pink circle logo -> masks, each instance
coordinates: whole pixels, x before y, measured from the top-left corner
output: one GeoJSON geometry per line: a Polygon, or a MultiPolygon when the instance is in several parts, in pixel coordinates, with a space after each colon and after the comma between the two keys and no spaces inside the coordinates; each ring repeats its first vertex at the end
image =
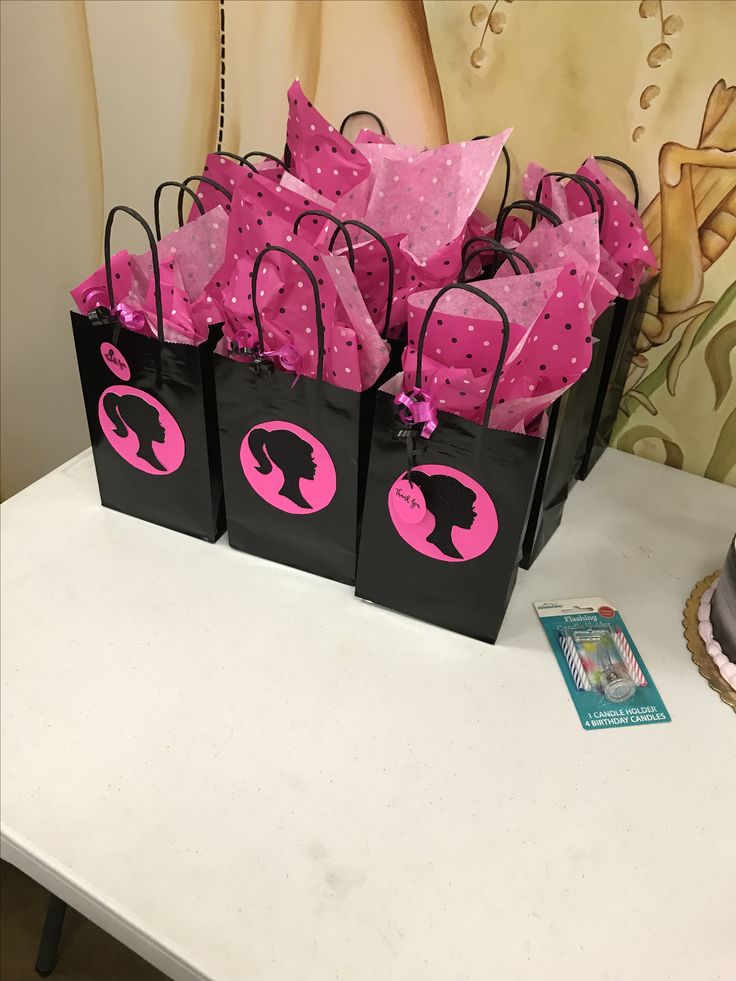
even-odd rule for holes
{"type": "Polygon", "coordinates": [[[403,472],[390,488],[388,500],[389,511],[394,527],[403,540],[415,550],[431,558],[449,562],[467,561],[476,558],[488,549],[497,535],[498,523],[496,510],[490,497],[481,485],[465,474],[453,468],[439,465],[420,465],[411,470],[411,483],[418,488],[426,511],[419,522],[402,521],[400,510],[396,508],[393,499],[397,492],[406,494],[407,475],[403,472]]]}
{"type": "Polygon", "coordinates": [[[98,414],[103,433],[115,451],[129,464],[146,473],[153,475],[166,475],[174,472],[181,466],[185,453],[185,442],[180,427],[171,413],[153,396],[139,389],[123,385],[114,385],[103,391],[98,404],[98,414]]]}
{"type": "Polygon", "coordinates": [[[113,373],[115,375],[123,381],[129,381],[131,376],[131,372],[127,361],[120,351],[110,343],[106,342],[101,345],[100,352],[102,357],[106,364],[113,373]]]}
{"type": "Polygon", "coordinates": [[[246,435],[241,443],[240,460],[244,475],[255,492],[272,506],[291,514],[310,514],[324,509],[334,497],[337,483],[335,467],[324,445],[305,429],[285,421],[270,421],[255,426],[246,435]]]}

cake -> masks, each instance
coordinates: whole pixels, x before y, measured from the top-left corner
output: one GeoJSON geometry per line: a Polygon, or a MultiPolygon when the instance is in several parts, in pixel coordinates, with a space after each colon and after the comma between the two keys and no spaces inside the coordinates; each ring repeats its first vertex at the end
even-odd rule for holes
{"type": "Polygon", "coordinates": [[[718,579],[703,593],[698,610],[698,630],[708,652],[726,683],[736,691],[736,536],[728,551],[723,569],[718,579]]]}

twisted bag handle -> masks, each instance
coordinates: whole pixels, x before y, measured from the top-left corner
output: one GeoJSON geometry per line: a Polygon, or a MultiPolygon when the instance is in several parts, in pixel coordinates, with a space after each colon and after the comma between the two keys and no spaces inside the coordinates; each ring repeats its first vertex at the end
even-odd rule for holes
{"type": "Polygon", "coordinates": [[[340,126],[339,131],[341,135],[344,135],[344,131],[347,123],[352,119],[362,116],[367,116],[373,119],[379,126],[381,134],[385,136],[387,132],[381,119],[374,112],[367,110],[358,110],[350,113],[344,118],[340,126]]]}
{"type": "Polygon", "coordinates": [[[268,245],[257,255],[253,268],[252,290],[254,319],[258,335],[259,354],[263,355],[264,345],[261,315],[258,306],[258,275],[263,261],[268,254],[277,252],[286,256],[298,265],[308,277],[312,287],[315,305],[317,334],[318,354],[316,376],[318,382],[322,382],[325,347],[325,327],[322,319],[321,300],[317,280],[313,272],[300,257],[285,247],[274,245],[268,245]]]}
{"type": "MultiPolygon", "coordinates": [[[[501,149],[505,164],[505,177],[503,195],[499,207],[499,213],[505,207],[510,186],[511,166],[510,156],[505,144],[501,149]]],[[[473,136],[473,141],[490,138],[486,135],[473,136]]]]}
{"type": "Polygon", "coordinates": [[[243,156],[231,152],[219,150],[215,152],[217,156],[228,158],[237,161],[240,166],[246,166],[253,171],[257,172],[256,167],[248,161],[251,156],[260,156],[271,160],[286,169],[286,166],[280,158],[267,152],[255,151],[251,151],[243,156]]]}
{"type": "MultiPolygon", "coordinates": [[[[164,181],[156,189],[154,195],[154,206],[153,204],[155,227],[156,241],[161,241],[160,208],[160,200],[163,189],[167,187],[178,187],[192,197],[201,215],[205,214],[204,206],[194,190],[181,182],[175,181],[164,181]]],[[[179,227],[183,227],[183,214],[180,207],[178,213],[179,227]]]]}
{"type": "Polygon", "coordinates": [[[632,183],[634,190],[634,206],[638,211],[640,195],[638,182],[634,170],[627,164],[623,161],[613,157],[604,155],[595,155],[594,159],[611,163],[623,169],[628,175],[632,183]]]}
{"type": "MultiPolygon", "coordinates": [[[[392,254],[388,244],[381,234],[371,227],[361,221],[354,219],[348,219],[342,222],[343,226],[355,226],[370,234],[383,248],[386,254],[388,272],[387,276],[388,286],[388,294],[384,327],[382,335],[385,339],[388,335],[393,299],[395,268],[392,254]]],[[[338,234],[341,229],[337,228],[333,234],[329,244],[330,252],[333,248],[338,234]]]]}
{"type": "Polygon", "coordinates": [[[239,155],[235,153],[221,150],[215,151],[217,156],[228,158],[237,161],[242,167],[243,163],[243,158],[239,155]]]}
{"type": "MultiPolygon", "coordinates": [[[[535,195],[535,203],[540,203],[542,189],[545,179],[555,177],[557,182],[567,179],[578,185],[587,198],[592,212],[598,211],[599,217],[599,228],[602,229],[604,217],[604,198],[601,190],[591,179],[584,176],[567,172],[547,172],[538,183],[535,195]],[[594,201],[594,194],[598,202],[594,201]]],[[[532,220],[532,229],[536,226],[537,216],[535,215],[532,220]]]]}
{"type": "Polygon", "coordinates": [[[201,175],[191,175],[184,180],[180,189],[177,202],[178,216],[180,227],[184,224],[183,209],[183,202],[185,190],[191,182],[196,181],[207,184],[213,187],[224,195],[228,202],[232,201],[233,194],[221,184],[211,178],[201,175]]]}
{"type": "Polygon", "coordinates": [[[270,160],[280,166],[285,170],[287,169],[284,161],[277,156],[268,152],[262,151],[250,151],[242,157],[238,158],[241,166],[245,165],[255,172],[257,172],[257,168],[249,162],[249,158],[256,156],[270,160]]]}
{"type": "Polygon", "coordinates": [[[514,210],[518,210],[527,211],[545,218],[555,227],[561,225],[562,221],[558,215],[548,207],[537,202],[530,202],[523,199],[515,201],[500,210],[495,231],[495,237],[501,242],[505,222],[509,215],[514,210]]]}
{"type": "Polygon", "coordinates": [[[501,253],[507,257],[515,275],[521,274],[517,259],[522,262],[530,273],[534,273],[534,267],[528,258],[518,251],[508,248],[494,238],[487,236],[477,236],[467,240],[463,245],[461,252],[462,262],[462,267],[459,280],[465,282],[465,276],[468,266],[473,259],[487,252],[501,253]],[[481,246],[472,255],[468,255],[470,248],[478,242],[481,246]]]}
{"type": "Polygon", "coordinates": [[[501,319],[503,336],[498,360],[487,399],[482,424],[484,430],[488,427],[493,402],[505,361],[509,340],[509,334],[510,330],[508,317],[503,307],[494,299],[473,285],[465,283],[454,283],[442,287],[434,297],[427,308],[420,332],[417,348],[417,358],[415,374],[415,389],[421,389],[423,351],[428,325],[432,314],[440,299],[449,292],[453,290],[462,290],[473,294],[495,309],[500,315],[501,319]]]}
{"type": "MultiPolygon", "coordinates": [[[[461,269],[459,277],[459,282],[473,282],[466,279],[468,264],[490,250],[482,247],[466,256],[461,269]]],[[[515,275],[519,275],[521,271],[512,250],[508,250],[506,256],[510,264],[515,275]]],[[[488,278],[494,278],[488,276],[483,272],[476,277],[476,281],[488,278]]]]}
{"type": "Polygon", "coordinates": [[[104,254],[107,288],[110,304],[110,310],[114,311],[115,304],[111,263],[111,237],[112,227],[115,216],[118,212],[124,212],[136,220],[143,228],[147,236],[152,258],[155,302],[157,323],[157,332],[158,340],[164,344],[164,331],[161,292],[161,281],[159,260],[156,240],[150,226],[140,214],[131,208],[123,205],[119,205],[112,208],[108,215],[104,237],[104,254]]]}
{"type": "Polygon", "coordinates": [[[348,251],[348,259],[351,271],[354,270],[354,251],[351,237],[344,223],[333,215],[323,210],[317,209],[311,209],[301,213],[294,222],[293,230],[294,234],[298,234],[298,228],[301,222],[305,217],[312,216],[318,216],[332,222],[337,226],[333,238],[341,231],[345,239],[348,251]]]}

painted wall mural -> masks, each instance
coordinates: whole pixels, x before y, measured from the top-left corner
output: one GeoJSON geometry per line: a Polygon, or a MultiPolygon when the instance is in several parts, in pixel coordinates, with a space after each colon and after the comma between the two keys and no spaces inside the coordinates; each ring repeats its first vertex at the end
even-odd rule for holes
{"type": "Polygon", "coordinates": [[[697,143],[693,147],[670,141],[662,146],[659,156],[659,192],[643,213],[644,224],[661,265],[661,274],[649,296],[635,355],[614,435],[614,445],[635,453],[640,442],[655,452],[661,447],[666,463],[682,468],[690,449],[687,430],[678,426],[679,413],[687,413],[696,393],[680,379],[687,362],[700,376],[701,394],[712,399],[713,425],[695,434],[695,438],[710,454],[703,473],[713,479],[725,481],[736,464],[736,406],[723,418],[722,408],[729,398],[733,380],[730,358],[736,344],[736,277],[717,299],[704,299],[706,271],[724,258],[736,234],[736,90],[720,80],[709,94],[697,143]],[[686,395],[677,400],[684,386],[686,395]]]}
{"type": "MultiPolygon", "coordinates": [[[[736,4],[714,0],[600,0],[594,3],[539,0],[499,0],[489,3],[425,0],[424,4],[451,140],[515,126],[508,145],[513,161],[512,191],[519,191],[519,177],[530,159],[556,169],[575,169],[589,153],[610,154],[630,162],[642,186],[643,221],[662,269],[649,294],[612,444],[618,448],[736,485],[736,254],[736,105],[731,38],[736,37],[736,4]]],[[[492,214],[502,184],[493,184],[486,202],[492,214]]]]}

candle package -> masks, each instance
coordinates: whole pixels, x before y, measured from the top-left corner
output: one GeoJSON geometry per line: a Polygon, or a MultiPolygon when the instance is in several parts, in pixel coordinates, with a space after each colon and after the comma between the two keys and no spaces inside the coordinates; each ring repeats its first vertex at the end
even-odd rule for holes
{"type": "Polygon", "coordinates": [[[556,657],[581,722],[585,729],[597,729],[623,727],[670,721],[670,717],[618,610],[606,601],[597,597],[559,600],[542,600],[534,604],[547,638],[556,657]]]}

